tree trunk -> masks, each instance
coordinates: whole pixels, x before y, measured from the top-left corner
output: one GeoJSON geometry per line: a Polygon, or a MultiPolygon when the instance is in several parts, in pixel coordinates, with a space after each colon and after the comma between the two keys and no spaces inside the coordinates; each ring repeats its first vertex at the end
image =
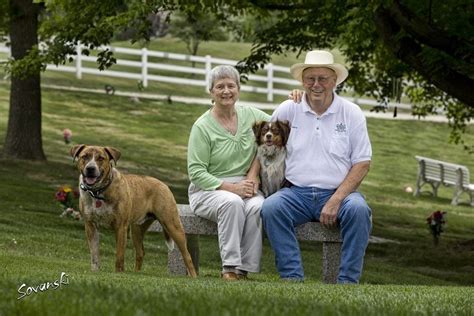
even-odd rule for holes
{"type": "MultiPolygon", "coordinates": [[[[31,72],[25,77],[21,77],[17,74],[12,74],[11,81],[9,118],[5,143],[4,148],[4,157],[12,159],[46,160],[42,145],[41,116],[41,95],[40,70],[38,69],[31,73],[31,72]]],[[[33,47],[38,44],[37,30],[38,28],[38,16],[40,8],[38,4],[34,4],[32,0],[10,0],[10,27],[11,49],[12,57],[16,60],[22,59],[28,52],[33,47]]]]}

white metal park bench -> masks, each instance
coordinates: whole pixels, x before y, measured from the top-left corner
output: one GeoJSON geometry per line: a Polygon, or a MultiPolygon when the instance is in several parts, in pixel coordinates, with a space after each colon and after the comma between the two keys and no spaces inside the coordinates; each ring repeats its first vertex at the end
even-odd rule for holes
{"type": "MultiPolygon", "coordinates": [[[[324,283],[336,283],[339,267],[342,241],[339,230],[331,230],[324,228],[317,222],[312,222],[301,225],[296,228],[298,240],[319,241],[323,243],[322,256],[322,279],[324,283]]],[[[217,224],[213,222],[197,216],[191,210],[188,204],[178,204],[180,216],[187,238],[187,245],[197,272],[199,271],[199,235],[217,235],[217,224]]],[[[179,250],[176,248],[168,253],[168,268],[171,274],[186,275],[186,269],[179,250]]],[[[161,232],[162,228],[157,220],[150,226],[149,231],[161,232]]]]}
{"type": "Polygon", "coordinates": [[[432,194],[436,197],[439,186],[442,184],[446,186],[454,187],[453,198],[451,202],[452,205],[458,205],[460,196],[464,192],[468,193],[470,197],[470,205],[474,207],[474,184],[470,184],[470,177],[468,168],[465,166],[441,161],[419,156],[415,156],[419,164],[416,188],[414,195],[419,196],[421,192],[421,187],[425,184],[430,184],[432,188],[432,194]]]}

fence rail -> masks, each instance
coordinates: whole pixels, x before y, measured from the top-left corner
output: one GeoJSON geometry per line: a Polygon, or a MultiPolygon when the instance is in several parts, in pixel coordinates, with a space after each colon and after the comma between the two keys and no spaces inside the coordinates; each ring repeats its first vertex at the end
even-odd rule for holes
{"type": "MultiPolygon", "coordinates": [[[[101,71],[95,66],[88,66],[88,63],[96,62],[96,56],[86,56],[82,54],[83,46],[79,44],[76,48],[77,55],[71,57],[74,61],[65,65],[47,65],[47,70],[65,72],[75,73],[76,78],[82,79],[83,74],[131,79],[141,81],[142,86],[147,87],[151,81],[190,85],[203,87],[207,91],[208,80],[210,72],[213,66],[222,64],[235,66],[239,61],[220,58],[215,58],[209,55],[203,56],[197,56],[149,50],[147,48],[137,49],[107,46],[101,48],[107,48],[116,54],[141,57],[139,61],[127,58],[117,57],[117,66],[125,66],[133,69],[136,71],[121,71],[110,69],[101,71]],[[196,67],[191,67],[175,64],[172,61],[185,61],[194,63],[196,67]],[[196,79],[179,77],[178,74],[188,74],[197,75],[202,78],[196,79]],[[159,58],[167,60],[167,63],[153,62],[149,58],[159,58]],[[166,75],[159,74],[155,74],[149,70],[166,71],[171,73],[166,75]]],[[[241,86],[241,91],[266,94],[267,101],[272,102],[274,99],[274,95],[287,95],[289,90],[299,86],[298,81],[290,79],[289,68],[269,63],[263,69],[264,75],[260,75],[252,74],[248,76],[249,82],[241,86]],[[288,86],[285,89],[275,88],[275,84],[288,86]],[[264,84],[257,85],[259,82],[264,84]]],[[[10,54],[10,50],[7,46],[0,45],[0,53],[10,54]]]]}
{"type": "MultiPolygon", "coordinates": [[[[197,56],[149,50],[147,48],[137,49],[109,46],[104,46],[100,49],[107,48],[116,54],[117,63],[115,67],[130,68],[130,71],[115,70],[109,69],[101,71],[97,69],[96,56],[87,56],[82,54],[83,46],[79,44],[76,48],[77,55],[71,57],[73,61],[65,65],[47,65],[47,70],[54,71],[74,73],[77,79],[82,79],[82,74],[130,79],[138,81],[146,88],[151,81],[185,85],[200,86],[207,92],[208,77],[213,66],[223,64],[235,66],[239,61],[223,58],[216,58],[209,55],[203,56],[197,56]],[[183,62],[193,62],[196,67],[182,66],[183,62]],[[196,75],[200,79],[184,77],[185,75],[196,75]],[[164,59],[166,63],[153,61],[157,59],[164,59]]],[[[254,93],[265,94],[268,102],[273,102],[275,95],[287,96],[289,91],[295,88],[301,88],[300,83],[290,77],[290,68],[270,63],[265,65],[259,74],[249,74],[247,83],[241,86],[241,91],[254,93]]],[[[379,108],[380,102],[366,98],[349,97],[350,100],[358,104],[363,104],[379,108]]],[[[396,107],[406,109],[412,109],[410,104],[390,102],[383,110],[396,107]]],[[[10,48],[0,43],[0,54],[10,55],[10,48]]],[[[7,61],[0,56],[0,63],[7,61]]]]}

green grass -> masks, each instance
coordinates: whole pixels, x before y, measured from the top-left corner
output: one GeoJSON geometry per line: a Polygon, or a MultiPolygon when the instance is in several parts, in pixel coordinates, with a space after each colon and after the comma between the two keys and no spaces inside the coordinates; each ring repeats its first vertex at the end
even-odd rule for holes
{"type": "MultiPolygon", "coordinates": [[[[73,143],[110,145],[121,149],[122,157],[118,164],[121,171],[155,176],[169,184],[179,203],[187,203],[186,149],[189,131],[194,121],[207,107],[143,100],[137,104],[122,97],[58,91],[43,89],[43,143],[48,162],[37,162],[0,160],[0,315],[82,315],[86,314],[147,315],[244,315],[257,314],[280,315],[296,314],[353,315],[472,315],[474,289],[474,208],[467,205],[466,194],[462,205],[450,206],[452,188],[440,188],[438,199],[425,194],[418,198],[404,192],[404,186],[415,186],[417,168],[415,154],[466,165],[474,173],[474,158],[459,146],[448,143],[449,127],[441,123],[367,119],[374,153],[371,171],[360,188],[373,210],[374,236],[390,239],[394,243],[370,244],[366,256],[364,273],[359,286],[336,286],[321,284],[321,244],[305,242],[301,245],[307,281],[302,284],[280,283],[274,267],[271,249],[265,240],[262,273],[251,275],[251,281],[226,284],[219,279],[220,260],[216,237],[201,237],[201,256],[200,277],[196,280],[168,275],[166,267],[166,247],[160,234],[149,233],[145,239],[146,254],[143,272],[133,273],[133,251],[129,242],[126,256],[126,273],[114,274],[114,237],[110,230],[101,230],[102,271],[98,273],[89,272],[89,256],[82,223],[68,218],[60,218],[61,209],[54,200],[54,193],[61,184],[76,185],[77,172],[68,153],[70,147],[62,141],[62,130],[69,127],[73,133],[73,143]],[[448,212],[448,222],[438,247],[434,247],[424,219],[437,208],[448,212]],[[69,275],[69,284],[17,300],[19,285],[35,286],[56,280],[63,271],[69,275]]],[[[0,80],[0,149],[4,143],[8,114],[8,83],[0,80]]],[[[469,126],[466,137],[469,142],[474,142],[474,126],[469,126]]],[[[83,80],[72,82],[82,86],[90,84],[83,80]]]]}

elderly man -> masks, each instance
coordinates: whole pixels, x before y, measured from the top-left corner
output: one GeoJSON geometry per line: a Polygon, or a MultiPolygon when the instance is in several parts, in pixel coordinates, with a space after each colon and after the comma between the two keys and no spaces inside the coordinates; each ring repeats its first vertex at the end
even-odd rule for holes
{"type": "Polygon", "coordinates": [[[288,120],[291,126],[291,133],[287,144],[286,177],[291,186],[282,189],[265,200],[261,214],[266,232],[275,254],[276,266],[281,278],[286,280],[303,281],[304,277],[299,246],[296,238],[295,227],[310,221],[318,221],[324,226],[330,228],[340,228],[343,241],[341,259],[337,283],[358,283],[362,272],[364,256],[371,229],[371,210],[362,195],[356,190],[368,172],[372,153],[364,115],[358,106],[335,94],[335,88],[347,78],[348,72],[344,66],[334,62],[331,52],[316,50],[307,53],[305,63],[295,64],[290,69],[292,76],[303,84],[304,92],[300,103],[290,100],[283,102],[273,113],[272,120],[288,120]]]}

